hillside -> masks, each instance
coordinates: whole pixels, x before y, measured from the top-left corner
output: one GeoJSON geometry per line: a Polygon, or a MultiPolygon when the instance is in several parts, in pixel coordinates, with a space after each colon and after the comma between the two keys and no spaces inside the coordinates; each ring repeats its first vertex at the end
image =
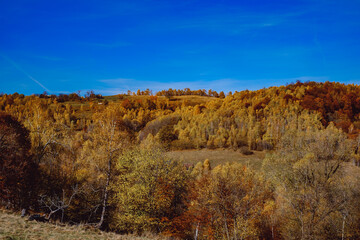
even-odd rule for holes
{"type": "MultiPolygon", "coordinates": [[[[250,91],[244,91],[225,94],[202,90],[165,90],[153,95],[150,90],[104,97],[91,92],[82,97],[77,94],[50,96],[46,94],[27,96],[16,94],[0,95],[0,204],[18,211],[25,208],[46,214],[51,220],[63,223],[91,223],[103,230],[126,234],[139,234],[148,233],[183,239],[229,239],[233,236],[238,239],[360,239],[360,210],[358,202],[360,194],[360,86],[326,82],[297,82],[293,84],[250,91]]],[[[32,229],[31,224],[18,219],[16,225],[30,230],[29,235],[43,230],[32,229]]],[[[9,228],[5,228],[6,234],[16,234],[9,228]]]]}
{"type": "Polygon", "coordinates": [[[87,240],[125,240],[137,240],[160,239],[166,239],[150,234],[147,236],[142,237],[127,235],[120,235],[112,233],[107,233],[99,230],[83,227],[85,226],[72,226],[61,224],[42,223],[34,221],[28,221],[27,218],[21,218],[19,214],[14,214],[0,209],[0,239],[7,240],[45,240],[76,240],[80,239],[87,240]]]}
{"type": "Polygon", "coordinates": [[[33,117],[36,110],[51,122],[57,122],[77,131],[86,130],[94,120],[94,114],[102,112],[111,107],[116,108],[118,116],[118,128],[125,132],[134,140],[143,141],[150,133],[173,150],[208,148],[239,148],[246,145],[253,150],[273,149],[286,130],[293,124],[306,124],[327,126],[332,122],[336,127],[340,128],[352,138],[356,137],[360,131],[360,87],[356,85],[349,85],[328,82],[322,83],[310,82],[304,83],[299,82],[285,86],[275,87],[253,91],[244,91],[227,94],[226,98],[213,97],[218,95],[213,92],[209,94],[204,91],[178,90],[164,90],[158,95],[149,95],[150,91],[139,91],[140,96],[134,93],[130,95],[124,94],[103,97],[94,93],[89,94],[84,98],[75,93],[68,95],[54,95],[24,96],[20,94],[6,95],[0,97],[0,109],[15,116],[26,124],[33,117]],[[190,93],[199,95],[184,95],[190,93]]]}

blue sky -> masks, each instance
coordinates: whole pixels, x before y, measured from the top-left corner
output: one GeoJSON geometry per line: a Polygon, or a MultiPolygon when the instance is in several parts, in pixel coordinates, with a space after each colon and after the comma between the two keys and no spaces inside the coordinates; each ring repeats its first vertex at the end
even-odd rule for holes
{"type": "Polygon", "coordinates": [[[332,81],[360,84],[360,0],[308,0],[296,1],[269,0],[227,1],[219,0],[179,1],[119,0],[115,1],[77,0],[48,1],[42,0],[0,0],[0,75],[1,87],[0,92],[9,93],[17,92],[26,94],[41,93],[45,90],[53,94],[92,90],[103,95],[110,95],[132,90],[149,88],[155,91],[170,88],[210,89],[229,91],[260,88],[291,83],[297,80],[332,81]]]}

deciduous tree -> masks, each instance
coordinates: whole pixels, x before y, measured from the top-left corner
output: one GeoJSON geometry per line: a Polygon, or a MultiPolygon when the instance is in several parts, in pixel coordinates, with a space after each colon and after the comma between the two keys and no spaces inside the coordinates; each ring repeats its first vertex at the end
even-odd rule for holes
{"type": "Polygon", "coordinates": [[[0,113],[0,197],[4,203],[8,203],[15,208],[28,208],[32,201],[34,201],[35,196],[34,195],[37,188],[36,183],[38,179],[38,165],[34,162],[30,152],[31,144],[29,138],[29,133],[27,129],[13,117],[4,113],[0,113]]]}

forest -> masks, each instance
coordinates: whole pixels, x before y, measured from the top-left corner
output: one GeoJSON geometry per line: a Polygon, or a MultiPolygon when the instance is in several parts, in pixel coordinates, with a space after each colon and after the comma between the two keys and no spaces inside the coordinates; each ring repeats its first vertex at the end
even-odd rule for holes
{"type": "Polygon", "coordinates": [[[297,82],[285,86],[265,88],[255,91],[236,91],[227,93],[211,90],[169,89],[154,93],[149,89],[112,96],[103,96],[90,91],[83,96],[79,93],[52,95],[46,93],[27,96],[17,93],[0,95],[0,204],[2,208],[45,214],[46,219],[69,224],[83,224],[106,231],[124,234],[142,234],[148,232],[175,239],[360,239],[360,85],[331,82],[297,82]],[[225,155],[222,163],[215,166],[209,159],[201,159],[195,164],[172,158],[167,153],[171,151],[203,150],[231,150],[246,155],[261,151],[265,156],[259,169],[255,169],[246,164],[227,162],[225,155]]]}

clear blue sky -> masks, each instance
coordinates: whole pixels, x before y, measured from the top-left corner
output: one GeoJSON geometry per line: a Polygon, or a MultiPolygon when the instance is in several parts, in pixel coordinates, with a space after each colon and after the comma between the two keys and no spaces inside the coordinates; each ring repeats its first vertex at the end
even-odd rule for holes
{"type": "Polygon", "coordinates": [[[295,80],[336,81],[347,83],[360,83],[360,0],[305,0],[301,1],[259,0],[237,1],[207,0],[195,1],[181,0],[157,1],[119,0],[115,1],[75,0],[0,0],[0,75],[1,87],[0,92],[9,93],[17,92],[26,94],[41,93],[46,89],[53,94],[92,90],[105,95],[120,93],[125,91],[150,88],[155,91],[162,89],[175,88],[209,89],[229,91],[260,88],[294,82],[295,80]]]}

